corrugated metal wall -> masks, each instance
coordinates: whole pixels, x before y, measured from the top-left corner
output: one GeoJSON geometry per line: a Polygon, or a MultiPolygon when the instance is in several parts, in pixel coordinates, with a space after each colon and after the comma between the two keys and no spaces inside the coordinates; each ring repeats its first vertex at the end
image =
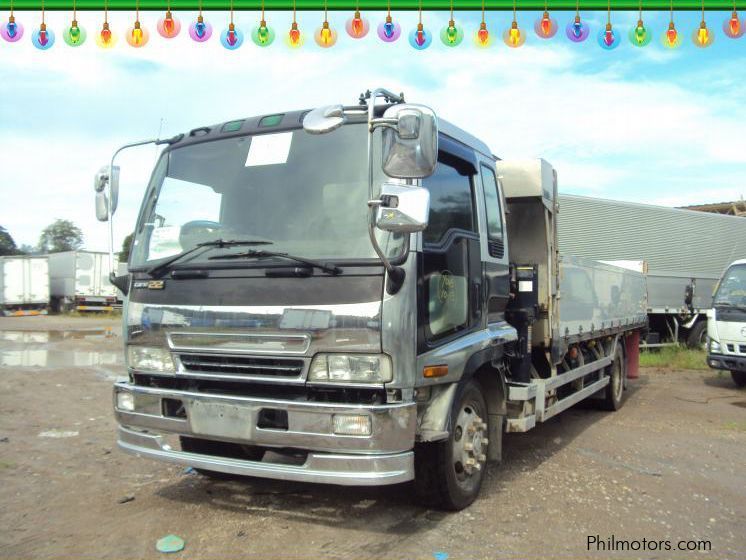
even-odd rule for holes
{"type": "Polygon", "coordinates": [[[713,214],[672,208],[570,195],[559,195],[560,207],[558,223],[560,252],[567,254],[606,260],[647,260],[650,273],[706,277],[719,277],[727,265],[734,260],[746,258],[746,218],[713,214]]]}

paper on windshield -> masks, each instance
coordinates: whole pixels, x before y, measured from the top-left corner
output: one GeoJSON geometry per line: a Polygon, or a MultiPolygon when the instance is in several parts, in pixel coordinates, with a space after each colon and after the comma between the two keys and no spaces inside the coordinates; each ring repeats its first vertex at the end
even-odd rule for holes
{"type": "Polygon", "coordinates": [[[293,132],[283,132],[285,133],[267,134],[254,136],[251,141],[249,151],[245,165],[247,167],[280,164],[285,164],[288,158],[293,132]]]}
{"type": "Polygon", "coordinates": [[[159,259],[180,253],[182,250],[179,240],[180,228],[175,226],[166,226],[153,229],[150,237],[149,258],[151,260],[159,259]]]}

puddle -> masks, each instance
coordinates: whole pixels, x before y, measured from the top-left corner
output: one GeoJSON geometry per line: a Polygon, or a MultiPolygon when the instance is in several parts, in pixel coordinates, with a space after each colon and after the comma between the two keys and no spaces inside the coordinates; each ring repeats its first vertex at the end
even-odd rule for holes
{"type": "Polygon", "coordinates": [[[120,365],[124,363],[122,351],[71,351],[40,349],[22,349],[20,350],[0,350],[0,366],[13,367],[46,368],[79,367],[88,367],[112,365],[120,365]]]}
{"type": "Polygon", "coordinates": [[[87,329],[73,330],[51,331],[0,331],[0,341],[20,343],[46,343],[63,341],[68,340],[89,340],[94,341],[108,339],[116,336],[112,328],[105,328],[103,329],[87,329]]]}
{"type": "MultiPolygon", "coordinates": [[[[56,331],[0,331],[0,367],[42,368],[88,367],[107,366],[121,366],[125,362],[121,348],[113,348],[108,344],[104,346],[106,350],[79,348],[71,348],[65,344],[57,345],[57,343],[72,342],[102,342],[117,336],[112,328],[97,328],[56,331]]],[[[90,345],[94,348],[102,345],[90,345]]]]}

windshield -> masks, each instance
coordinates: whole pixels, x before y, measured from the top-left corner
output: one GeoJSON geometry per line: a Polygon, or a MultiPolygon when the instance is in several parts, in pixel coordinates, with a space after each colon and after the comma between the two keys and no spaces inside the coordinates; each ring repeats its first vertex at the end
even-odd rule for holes
{"type": "MultiPolygon", "coordinates": [[[[158,164],[145,203],[133,246],[132,267],[148,265],[215,239],[265,241],[265,248],[313,259],[343,260],[377,258],[368,236],[367,129],[366,124],[350,124],[328,134],[312,135],[300,130],[228,138],[177,148],[165,153],[158,164]]],[[[376,231],[384,253],[392,259],[402,252],[404,236],[376,231]]],[[[380,139],[374,136],[374,189],[384,182],[380,164],[380,139]]],[[[231,251],[225,247],[198,253],[192,262],[219,264],[207,257],[231,251]]]]}
{"type": "Polygon", "coordinates": [[[724,305],[746,306],[746,264],[731,266],[723,276],[714,298],[714,305],[724,305]]]}

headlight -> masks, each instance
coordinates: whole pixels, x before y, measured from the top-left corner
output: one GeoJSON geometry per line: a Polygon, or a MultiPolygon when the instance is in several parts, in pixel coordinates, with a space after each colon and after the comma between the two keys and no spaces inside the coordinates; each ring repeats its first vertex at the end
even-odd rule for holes
{"type": "Polygon", "coordinates": [[[175,367],[170,352],[165,348],[156,347],[128,346],[127,355],[128,367],[132,369],[139,370],[167,372],[175,372],[175,367]]]}
{"type": "Polygon", "coordinates": [[[720,352],[721,350],[721,344],[713,339],[709,339],[709,348],[710,352],[720,352]]]}
{"type": "Polygon", "coordinates": [[[341,382],[356,383],[383,383],[392,381],[392,369],[390,356],[384,354],[374,355],[348,354],[317,354],[312,361],[308,377],[309,381],[341,382]]]}

